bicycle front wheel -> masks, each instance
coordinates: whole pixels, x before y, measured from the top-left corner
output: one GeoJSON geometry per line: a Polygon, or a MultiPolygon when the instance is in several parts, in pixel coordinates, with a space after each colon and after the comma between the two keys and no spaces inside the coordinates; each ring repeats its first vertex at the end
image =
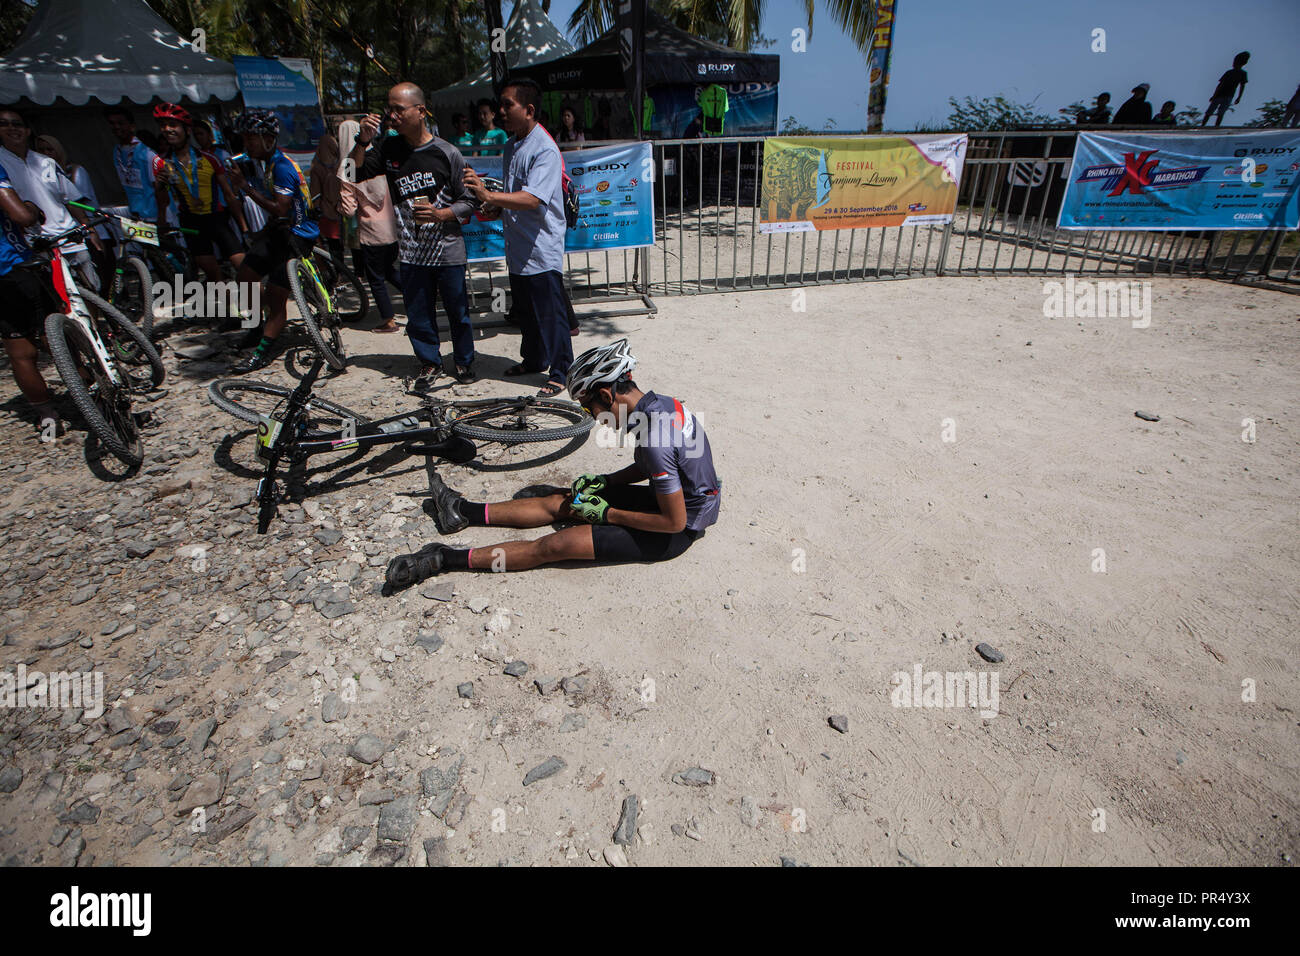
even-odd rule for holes
{"type": "Polygon", "coordinates": [[[82,326],[63,313],[52,313],[44,320],[48,346],[59,374],[69,394],[88,427],[111,453],[129,467],[138,467],[143,459],[142,439],[131,408],[129,390],[112,382],[82,326]]]}
{"type": "Polygon", "coordinates": [[[151,339],[154,319],[153,312],[154,300],[151,276],[145,263],[139,257],[127,256],[121,260],[120,271],[115,277],[110,303],[140,327],[146,336],[151,339]]]}
{"type": "Polygon", "coordinates": [[[524,396],[511,399],[493,399],[448,402],[448,421],[453,432],[474,440],[512,444],[568,440],[584,434],[593,427],[594,421],[578,404],[524,396]]]}
{"type": "Polygon", "coordinates": [[[147,390],[160,386],[165,379],[165,370],[158,352],[144,332],[119,311],[94,293],[82,291],[83,299],[98,310],[109,327],[108,332],[104,337],[110,353],[115,357],[119,371],[133,390],[147,390]]]}
{"type": "MultiPolygon", "coordinates": [[[[209,386],[208,398],[216,407],[242,421],[254,425],[258,424],[262,416],[271,417],[284,407],[293,390],[287,387],[243,379],[216,380],[209,386]]],[[[319,440],[336,434],[344,429],[349,421],[358,429],[369,422],[368,418],[356,411],[323,399],[312,397],[309,404],[307,431],[303,437],[309,440],[319,440]]]]}
{"type": "Polygon", "coordinates": [[[289,260],[286,266],[290,289],[315,350],[330,367],[339,370],[343,369],[345,364],[345,353],[339,327],[339,314],[327,306],[327,299],[312,269],[301,259],[289,260]]]}

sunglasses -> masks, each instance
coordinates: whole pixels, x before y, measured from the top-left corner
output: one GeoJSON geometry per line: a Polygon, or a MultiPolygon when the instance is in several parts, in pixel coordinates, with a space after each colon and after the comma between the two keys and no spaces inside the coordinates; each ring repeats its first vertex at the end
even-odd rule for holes
{"type": "Polygon", "coordinates": [[[15,121],[0,119],[0,129],[6,128],[23,129],[27,128],[25,123],[21,121],[15,121]]]}

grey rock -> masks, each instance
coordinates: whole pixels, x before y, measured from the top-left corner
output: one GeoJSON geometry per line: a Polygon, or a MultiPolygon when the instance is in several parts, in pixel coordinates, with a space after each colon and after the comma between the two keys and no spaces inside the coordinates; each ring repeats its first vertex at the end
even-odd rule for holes
{"type": "Polygon", "coordinates": [[[116,734],[129,729],[133,726],[129,713],[125,708],[119,707],[114,707],[107,715],[106,720],[108,729],[111,734],[116,734]]]}
{"type": "Polygon", "coordinates": [[[552,756],[528,772],[523,781],[524,787],[536,782],[550,777],[566,769],[567,765],[563,759],[557,756],[552,756]]]}
{"type": "Polygon", "coordinates": [[[378,845],[366,856],[366,864],[370,866],[396,866],[404,861],[408,851],[407,846],[403,843],[388,843],[378,845]]]}
{"type": "Polygon", "coordinates": [[[633,794],[626,797],[623,802],[620,819],[613,835],[614,843],[626,846],[631,845],[636,832],[639,809],[639,798],[633,794]]]}
{"type": "Polygon", "coordinates": [[[831,715],[828,719],[828,724],[837,731],[842,734],[847,734],[848,730],[848,721],[846,715],[831,715]]]}
{"type": "Polygon", "coordinates": [[[441,581],[434,581],[430,580],[422,585],[419,593],[425,598],[442,602],[450,602],[454,595],[454,588],[451,582],[445,580],[441,581]]]}
{"type": "Polygon", "coordinates": [[[554,692],[559,685],[559,681],[553,677],[545,677],[541,678],[536,678],[533,682],[541,695],[545,696],[554,692]]]}
{"type": "Polygon", "coordinates": [[[215,718],[208,718],[199,724],[192,736],[190,743],[192,752],[196,754],[201,753],[209,741],[217,725],[215,718]]]}
{"type": "Polygon", "coordinates": [[[340,603],[325,604],[321,610],[321,614],[328,619],[335,619],[351,613],[356,609],[351,601],[348,600],[340,603]]]}
{"type": "Polygon", "coordinates": [[[73,804],[59,819],[61,823],[92,824],[96,823],[101,813],[101,808],[97,807],[84,799],[73,804]]]}
{"type": "Polygon", "coordinates": [[[741,800],[740,813],[742,822],[747,826],[751,828],[758,828],[760,821],[760,809],[755,798],[746,794],[741,800]]]}
{"type": "Polygon", "coordinates": [[[232,811],[228,811],[224,816],[208,829],[207,838],[209,844],[216,845],[251,822],[256,816],[255,811],[242,807],[235,807],[232,811]]]}
{"type": "Polygon", "coordinates": [[[416,645],[423,648],[427,654],[433,654],[443,646],[443,640],[436,632],[428,630],[420,629],[415,640],[416,645]]]}
{"type": "Polygon", "coordinates": [[[566,695],[574,695],[583,693],[586,689],[588,683],[586,677],[564,677],[561,682],[561,688],[566,695]]]}
{"type": "Polygon", "coordinates": [[[469,699],[473,699],[474,695],[474,686],[472,682],[465,682],[457,685],[457,693],[460,698],[469,699]]]}
{"type": "Polygon", "coordinates": [[[83,635],[80,630],[67,632],[56,638],[52,638],[42,641],[37,644],[37,648],[43,650],[57,649],[79,639],[83,635]]]}
{"type": "Polygon", "coordinates": [[[368,839],[372,831],[370,827],[352,826],[344,827],[342,835],[342,848],[344,852],[350,852],[362,846],[368,839]]]}
{"type": "Polygon", "coordinates": [[[383,741],[378,737],[372,734],[364,734],[356,739],[349,748],[348,755],[359,761],[369,765],[378,761],[383,755],[385,748],[383,741]]]}
{"type": "Polygon", "coordinates": [[[521,661],[512,661],[507,664],[504,669],[504,673],[509,676],[517,677],[521,677],[525,676],[529,668],[525,662],[521,661]]]}
{"type": "Polygon", "coordinates": [[[330,546],[337,543],[342,538],[342,533],[335,529],[322,528],[316,531],[314,536],[318,542],[325,546],[330,546]]]}
{"type": "Polygon", "coordinates": [[[378,834],[381,841],[405,843],[409,840],[414,830],[416,815],[416,799],[414,795],[406,795],[384,805],[381,810],[378,825],[378,834]]]}
{"type": "Polygon", "coordinates": [[[1140,419],[1150,422],[1156,422],[1160,421],[1160,417],[1158,415],[1140,410],[1138,410],[1133,414],[1140,419]]]}
{"type": "Polygon", "coordinates": [[[335,693],[328,693],[322,703],[321,717],[323,722],[330,723],[347,718],[350,708],[350,703],[335,693]]]}
{"type": "Polygon", "coordinates": [[[976,645],[975,651],[985,660],[991,663],[1002,663],[1005,659],[1004,654],[987,643],[981,643],[976,645]]]}
{"type": "Polygon", "coordinates": [[[358,802],[360,806],[379,805],[388,803],[394,800],[396,796],[395,792],[390,789],[382,789],[362,792],[358,798],[358,802]]]}
{"type": "Polygon", "coordinates": [[[443,867],[451,865],[445,838],[440,837],[423,840],[423,846],[426,856],[426,866],[433,867],[443,867]]]}
{"type": "Polygon", "coordinates": [[[561,733],[569,733],[584,728],[587,724],[587,718],[582,713],[570,713],[565,716],[557,731],[561,733]]]}
{"type": "Polygon", "coordinates": [[[449,751],[438,758],[433,766],[421,771],[419,776],[422,794],[430,800],[429,808],[435,816],[442,817],[447,810],[459,781],[460,772],[464,759],[462,755],[449,751]]]}
{"type": "Polygon", "coordinates": [[[100,585],[91,583],[80,588],[74,592],[68,600],[68,603],[73,606],[84,604],[96,595],[100,585]]]}
{"type": "Polygon", "coordinates": [[[698,787],[712,785],[715,780],[714,772],[698,767],[694,767],[684,771],[674,774],[672,778],[673,782],[681,785],[698,787]]]}
{"type": "Polygon", "coordinates": [[[471,598],[466,603],[466,607],[474,613],[479,614],[484,612],[490,603],[487,599],[481,598],[471,598]]]}
{"type": "Polygon", "coordinates": [[[0,771],[0,792],[7,793],[12,793],[20,786],[24,778],[24,773],[22,769],[14,765],[10,765],[0,771]]]}
{"type": "Polygon", "coordinates": [[[129,541],[125,543],[125,553],[128,558],[137,559],[147,557],[155,550],[154,546],[140,541],[129,541]]]}

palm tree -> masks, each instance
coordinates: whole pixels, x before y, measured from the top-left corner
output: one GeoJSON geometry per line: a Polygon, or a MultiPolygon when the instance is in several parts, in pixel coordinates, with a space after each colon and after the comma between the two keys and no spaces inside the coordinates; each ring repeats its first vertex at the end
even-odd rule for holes
{"type": "MultiPolygon", "coordinates": [[[[682,29],[695,35],[725,43],[737,50],[748,51],[763,40],[760,28],[766,0],[650,0],[650,7],[682,29]]],[[[876,0],[821,0],[825,11],[864,54],[870,49],[876,16],[876,0]]],[[[581,0],[568,22],[568,30],[580,44],[587,44],[614,25],[619,0],[581,0]]],[[[808,38],[813,35],[814,0],[802,0],[806,10],[808,38]]]]}

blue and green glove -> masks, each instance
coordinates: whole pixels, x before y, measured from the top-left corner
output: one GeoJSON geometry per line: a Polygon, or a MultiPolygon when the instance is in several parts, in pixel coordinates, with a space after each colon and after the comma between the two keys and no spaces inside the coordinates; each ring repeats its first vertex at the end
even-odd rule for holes
{"type": "Polygon", "coordinates": [[[609,507],[608,502],[597,496],[580,492],[570,504],[570,509],[575,516],[591,524],[605,524],[609,507]]]}
{"type": "Polygon", "coordinates": [[[573,496],[591,494],[597,494],[605,489],[609,485],[606,475],[582,474],[572,482],[571,489],[573,496]]]}

